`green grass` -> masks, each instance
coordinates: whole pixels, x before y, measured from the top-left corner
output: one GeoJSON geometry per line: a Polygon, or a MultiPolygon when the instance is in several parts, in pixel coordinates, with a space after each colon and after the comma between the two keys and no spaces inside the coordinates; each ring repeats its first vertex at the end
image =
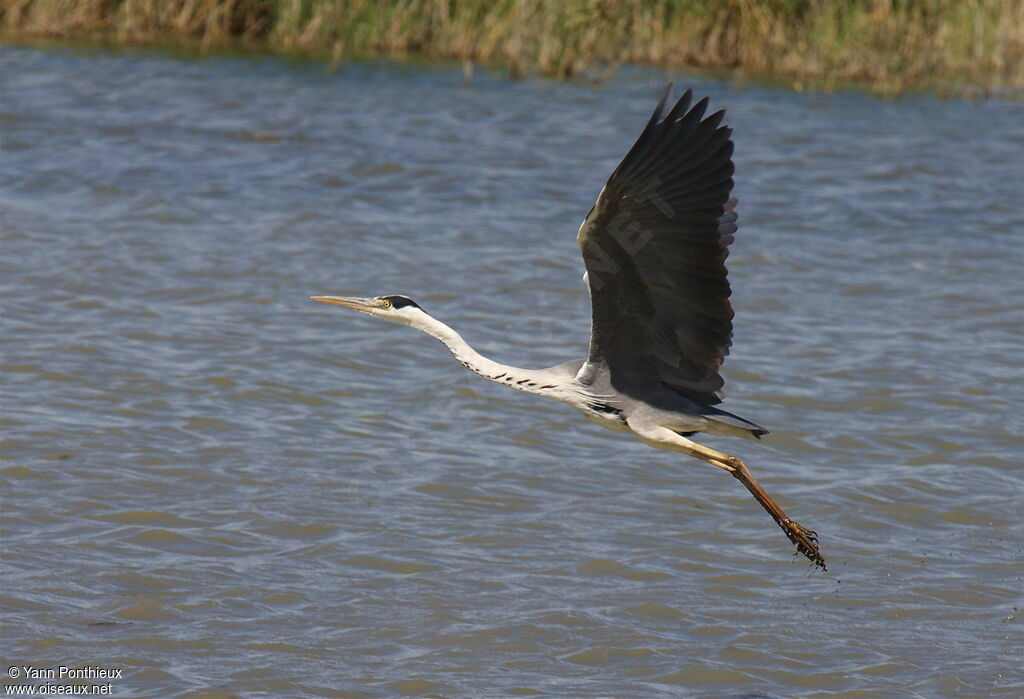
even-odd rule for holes
{"type": "Polygon", "coordinates": [[[862,82],[888,93],[919,86],[947,89],[965,86],[1017,90],[1024,86],[1024,0],[258,0],[0,0],[0,26],[5,37],[96,38],[123,43],[142,44],[179,39],[199,41],[204,48],[242,41],[260,41],[274,50],[313,53],[336,63],[352,56],[408,56],[455,59],[508,68],[515,75],[534,73],[556,76],[601,78],[621,62],[670,67],[714,68],[786,78],[795,85],[828,89],[837,83],[862,82]]]}

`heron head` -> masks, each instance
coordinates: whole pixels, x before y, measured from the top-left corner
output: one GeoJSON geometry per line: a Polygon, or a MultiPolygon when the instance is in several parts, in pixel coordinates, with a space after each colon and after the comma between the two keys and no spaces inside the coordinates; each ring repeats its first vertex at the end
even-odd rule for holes
{"type": "Polygon", "coordinates": [[[422,318],[425,314],[415,301],[405,295],[387,295],[370,298],[326,296],[316,296],[310,297],[316,301],[337,305],[360,311],[379,318],[407,325],[413,325],[417,319],[422,318]]]}

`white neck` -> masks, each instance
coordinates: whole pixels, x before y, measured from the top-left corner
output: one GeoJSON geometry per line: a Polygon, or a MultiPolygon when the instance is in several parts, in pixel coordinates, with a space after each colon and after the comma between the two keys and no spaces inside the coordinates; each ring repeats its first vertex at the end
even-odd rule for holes
{"type": "Polygon", "coordinates": [[[547,372],[520,368],[502,364],[484,357],[469,345],[454,329],[442,322],[422,312],[409,325],[436,338],[446,346],[460,363],[480,376],[515,389],[561,399],[562,387],[547,372]]]}

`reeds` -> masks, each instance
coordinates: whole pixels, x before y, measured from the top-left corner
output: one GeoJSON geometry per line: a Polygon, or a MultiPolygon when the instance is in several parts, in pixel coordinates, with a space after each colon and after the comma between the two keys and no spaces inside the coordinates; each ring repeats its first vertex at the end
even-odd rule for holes
{"type": "Polygon", "coordinates": [[[107,37],[123,43],[163,42],[170,38],[198,39],[205,47],[243,39],[264,41],[274,50],[313,52],[338,62],[349,56],[385,55],[449,58],[507,67],[513,74],[538,73],[564,77],[586,75],[598,78],[622,61],[659,66],[728,69],[754,74],[786,77],[795,83],[827,89],[838,82],[860,81],[894,92],[910,86],[1010,88],[1018,91],[1024,84],[1024,0],[0,0],[0,24],[6,36],[107,37]]]}

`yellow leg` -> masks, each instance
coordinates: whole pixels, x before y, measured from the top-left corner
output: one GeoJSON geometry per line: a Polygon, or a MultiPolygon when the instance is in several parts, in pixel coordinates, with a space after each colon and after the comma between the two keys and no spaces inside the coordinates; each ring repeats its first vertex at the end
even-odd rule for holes
{"type": "Polygon", "coordinates": [[[760,485],[743,462],[738,458],[695,443],[668,429],[659,427],[654,430],[640,431],[633,429],[638,436],[646,442],[657,447],[685,453],[727,471],[740,481],[772,517],[801,554],[823,570],[826,570],[826,563],[818,548],[817,537],[815,532],[800,525],[789,518],[760,485]]]}

